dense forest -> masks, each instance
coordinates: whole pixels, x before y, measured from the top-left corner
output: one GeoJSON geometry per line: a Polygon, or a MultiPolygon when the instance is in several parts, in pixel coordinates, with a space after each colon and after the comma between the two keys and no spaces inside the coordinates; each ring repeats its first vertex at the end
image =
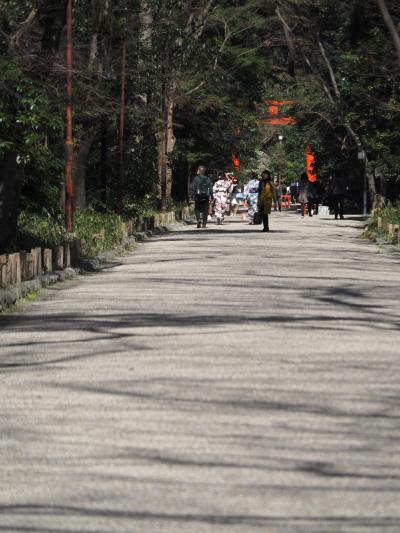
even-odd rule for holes
{"type": "Polygon", "coordinates": [[[306,143],[310,145],[316,157],[315,170],[322,180],[337,171],[347,176],[355,209],[362,209],[363,186],[367,183],[370,206],[378,194],[396,199],[400,174],[400,5],[398,0],[350,0],[343,2],[300,0],[0,0],[0,250],[10,250],[19,245],[18,228],[45,220],[54,226],[63,222],[68,194],[72,195],[76,220],[85,213],[131,217],[155,209],[165,210],[188,199],[189,180],[200,162],[212,171],[233,169],[232,154],[240,158],[240,175],[269,166],[274,173],[281,173],[290,183],[304,171],[306,143]],[[265,121],[267,100],[287,101],[283,109],[291,119],[288,125],[276,126],[265,121]],[[72,49],[72,65],[67,60],[72,49]]]}

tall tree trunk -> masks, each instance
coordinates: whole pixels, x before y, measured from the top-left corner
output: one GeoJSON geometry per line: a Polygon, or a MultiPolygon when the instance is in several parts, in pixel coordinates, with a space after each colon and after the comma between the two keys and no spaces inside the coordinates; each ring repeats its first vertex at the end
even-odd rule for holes
{"type": "Polygon", "coordinates": [[[89,52],[88,68],[91,73],[96,74],[99,78],[103,73],[104,69],[109,65],[109,57],[111,46],[111,42],[112,0],[91,0],[92,18],[92,30],[89,52]]]}
{"type": "Polygon", "coordinates": [[[74,207],[73,203],[74,195],[73,168],[73,112],[72,101],[73,87],[72,58],[72,19],[73,15],[72,0],[68,0],[67,9],[67,36],[66,55],[67,77],[67,98],[66,121],[66,138],[65,142],[66,154],[65,177],[65,189],[66,193],[65,210],[65,218],[66,228],[68,232],[73,232],[73,213],[74,207]]]}
{"type": "Polygon", "coordinates": [[[108,173],[108,133],[107,129],[108,125],[106,114],[102,114],[101,119],[100,142],[100,178],[101,200],[106,208],[107,202],[108,173]]]}
{"type": "Polygon", "coordinates": [[[43,21],[44,29],[41,44],[42,51],[55,56],[58,52],[61,38],[66,21],[66,16],[69,0],[61,0],[57,2],[53,0],[45,0],[40,3],[39,11],[39,15],[43,21]]]}
{"type": "Polygon", "coordinates": [[[6,251],[14,245],[16,237],[17,227],[17,219],[20,190],[24,174],[22,166],[17,163],[17,154],[14,152],[8,152],[0,163],[0,251],[6,251]]]}
{"type": "Polygon", "coordinates": [[[117,213],[121,214],[123,210],[123,201],[124,175],[125,171],[124,164],[124,143],[125,121],[125,111],[126,89],[126,56],[127,48],[126,41],[123,42],[121,57],[121,73],[120,96],[120,107],[119,130],[118,132],[119,136],[119,164],[117,186],[117,202],[116,209],[117,213]]]}
{"type": "Polygon", "coordinates": [[[81,141],[74,158],[74,207],[77,209],[84,209],[87,207],[86,190],[86,185],[87,163],[91,148],[96,137],[96,133],[92,133],[89,137],[81,141]]]}
{"type": "Polygon", "coordinates": [[[375,173],[373,168],[368,158],[366,158],[365,165],[365,170],[367,178],[368,192],[371,204],[373,207],[375,204],[377,195],[376,190],[375,177],[375,173]]]}
{"type": "Polygon", "coordinates": [[[176,88],[175,84],[168,85],[165,81],[162,86],[162,128],[159,133],[158,148],[158,174],[160,179],[159,198],[162,211],[166,210],[171,197],[172,181],[172,169],[169,160],[175,145],[175,138],[173,130],[174,96],[176,88]]]}
{"type": "MultiPolygon", "coordinates": [[[[158,136],[158,172],[160,183],[159,198],[162,210],[166,210],[168,203],[171,198],[172,182],[172,169],[169,160],[174,148],[175,143],[175,139],[173,131],[174,105],[180,74],[179,69],[171,70],[170,61],[168,54],[168,50],[165,50],[162,72],[161,101],[161,130],[158,136]]],[[[206,24],[215,0],[205,0],[204,4],[201,9],[191,9],[183,30],[186,35],[186,38],[195,41],[199,40],[205,30],[206,24]]],[[[175,46],[178,51],[183,45],[182,38],[178,37],[175,42],[175,46]]],[[[203,81],[196,89],[203,85],[203,81]]]]}

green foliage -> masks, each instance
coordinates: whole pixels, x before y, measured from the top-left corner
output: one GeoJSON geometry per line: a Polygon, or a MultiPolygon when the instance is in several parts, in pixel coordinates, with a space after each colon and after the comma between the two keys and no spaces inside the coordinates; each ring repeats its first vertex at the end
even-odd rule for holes
{"type": "Polygon", "coordinates": [[[75,234],[67,234],[62,215],[52,215],[45,211],[40,214],[24,211],[20,213],[18,221],[18,237],[19,247],[28,249],[37,246],[50,248],[70,242],[75,238],[80,239],[82,246],[82,252],[85,256],[92,257],[106,250],[112,249],[121,243],[123,239],[122,224],[122,218],[114,213],[100,213],[90,209],[82,211],[77,211],[75,218],[75,234]]]}
{"type": "Polygon", "coordinates": [[[55,209],[59,198],[59,190],[62,174],[64,153],[60,137],[63,131],[64,123],[60,113],[51,108],[45,88],[37,81],[23,72],[19,61],[4,54],[0,54],[0,70],[2,74],[2,82],[0,86],[0,160],[7,152],[12,151],[17,154],[17,162],[25,168],[25,180],[22,186],[22,195],[21,208],[31,210],[40,210],[44,207],[55,209]]]}
{"type": "MultiPolygon", "coordinates": [[[[357,158],[360,143],[365,151],[372,169],[376,169],[389,180],[398,180],[400,176],[400,139],[397,125],[400,119],[400,72],[391,40],[375,1],[369,0],[362,2],[354,0],[344,3],[333,3],[328,0],[323,0],[313,3],[284,0],[284,17],[294,26],[293,37],[297,50],[296,78],[283,81],[281,86],[290,90],[297,103],[295,111],[299,128],[308,133],[308,139],[317,155],[316,165],[318,173],[323,176],[339,169],[357,189],[362,187],[363,176],[357,158]],[[359,139],[359,144],[346,125],[347,123],[359,139]],[[307,66],[303,63],[306,56],[309,62],[307,66]],[[322,55],[321,44],[327,57],[322,55]]],[[[398,14],[394,1],[388,0],[387,5],[394,15],[398,14]]]]}
{"type": "Polygon", "coordinates": [[[64,221],[61,215],[57,216],[52,215],[48,212],[43,211],[42,214],[34,213],[27,211],[23,211],[19,214],[18,221],[18,242],[20,248],[29,248],[37,246],[48,247],[52,247],[66,243],[69,239],[68,234],[65,229],[64,221]]]}
{"type": "Polygon", "coordinates": [[[77,211],[75,215],[75,233],[78,239],[80,239],[82,244],[82,252],[85,256],[92,257],[97,255],[103,251],[109,250],[121,243],[123,239],[122,222],[122,218],[118,215],[114,213],[100,213],[88,208],[87,210],[77,211]]]}
{"type": "Polygon", "coordinates": [[[203,39],[197,51],[198,55],[197,60],[186,72],[186,76],[180,86],[180,95],[175,108],[175,133],[177,140],[173,156],[175,186],[175,199],[182,199],[186,197],[189,179],[194,173],[196,165],[204,163],[212,174],[219,170],[233,170],[231,158],[233,154],[239,155],[242,169],[251,167],[254,163],[261,143],[261,135],[257,125],[259,111],[257,106],[264,97],[271,66],[270,60],[260,44],[263,40],[266,22],[265,16],[266,2],[254,1],[243,2],[221,2],[213,13],[203,39]]]}
{"type": "Polygon", "coordinates": [[[45,90],[42,86],[24,74],[17,61],[4,54],[0,54],[0,70],[2,74],[2,83],[0,87],[0,158],[4,155],[6,151],[15,150],[19,155],[19,161],[24,164],[33,163],[42,171],[47,168],[47,158],[54,159],[48,147],[48,136],[55,132],[61,132],[64,126],[63,118],[51,109],[48,100],[45,90]]]}
{"type": "Polygon", "coordinates": [[[139,200],[125,201],[123,208],[123,213],[125,218],[132,219],[137,219],[141,217],[151,216],[156,213],[154,206],[154,202],[153,195],[149,194],[143,198],[139,200]]]}
{"type": "Polygon", "coordinates": [[[382,220],[388,224],[393,224],[400,225],[400,204],[398,203],[393,204],[389,202],[384,203],[378,208],[374,210],[374,215],[370,218],[369,222],[369,226],[375,228],[377,227],[377,219],[379,216],[382,220]]]}

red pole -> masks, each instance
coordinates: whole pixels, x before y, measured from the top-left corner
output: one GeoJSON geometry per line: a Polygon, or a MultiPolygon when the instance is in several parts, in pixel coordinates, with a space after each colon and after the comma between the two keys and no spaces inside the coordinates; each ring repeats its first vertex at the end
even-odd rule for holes
{"type": "Polygon", "coordinates": [[[72,232],[74,220],[73,196],[74,192],[73,173],[73,106],[72,102],[73,86],[72,57],[72,25],[73,15],[72,0],[68,0],[66,21],[67,25],[66,60],[67,74],[67,96],[66,119],[66,139],[65,143],[66,151],[65,180],[65,216],[66,228],[68,232],[72,232]]]}
{"type": "Polygon", "coordinates": [[[123,209],[123,196],[124,174],[124,139],[125,117],[125,108],[126,76],[126,42],[124,41],[122,49],[121,64],[121,78],[120,101],[120,112],[119,135],[119,170],[117,188],[117,212],[121,214],[123,209]]]}

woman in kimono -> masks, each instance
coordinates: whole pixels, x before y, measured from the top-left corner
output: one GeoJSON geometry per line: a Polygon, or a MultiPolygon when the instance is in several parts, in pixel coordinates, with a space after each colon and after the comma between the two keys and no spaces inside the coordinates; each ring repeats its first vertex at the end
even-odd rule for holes
{"type": "Polygon", "coordinates": [[[255,172],[251,173],[251,177],[250,181],[246,185],[244,191],[244,197],[248,206],[248,223],[253,224],[254,215],[257,211],[258,196],[259,186],[259,181],[255,172]]]}
{"type": "Polygon", "coordinates": [[[232,216],[236,216],[238,212],[239,206],[239,202],[241,195],[241,189],[237,179],[235,176],[232,176],[231,183],[232,183],[231,187],[230,204],[230,215],[232,216]]]}
{"type": "Polygon", "coordinates": [[[213,194],[214,200],[215,214],[217,221],[219,225],[223,224],[224,219],[231,187],[231,182],[227,175],[219,174],[218,178],[213,187],[213,194]]]}

